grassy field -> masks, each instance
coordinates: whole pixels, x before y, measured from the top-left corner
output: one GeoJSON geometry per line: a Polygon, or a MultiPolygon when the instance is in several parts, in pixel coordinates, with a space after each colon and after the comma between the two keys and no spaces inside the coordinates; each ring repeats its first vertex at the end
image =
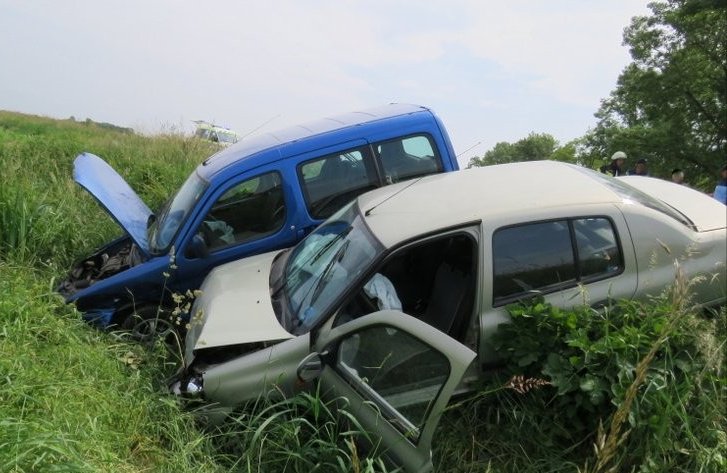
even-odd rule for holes
{"type": "MultiPolygon", "coordinates": [[[[264,402],[243,412],[224,432],[206,432],[167,394],[162,380],[176,368],[162,349],[147,349],[126,341],[123,334],[102,333],[82,323],[77,312],[52,291],[71,263],[120,231],[94,200],[71,181],[72,161],[83,150],[102,156],[135,188],[152,209],[160,205],[201,160],[214,151],[213,145],[176,135],[145,137],[88,124],[0,112],[0,472],[86,471],[90,472],[343,471],[380,471],[385,468],[375,459],[358,453],[354,437],[365,434],[352,429],[341,430],[335,415],[314,395],[304,395],[272,405],[264,402]]],[[[727,377],[725,365],[725,312],[705,316],[689,309],[687,291],[677,283],[670,294],[648,306],[626,304],[611,313],[596,315],[585,310],[566,315],[543,305],[527,308],[529,318],[536,312],[546,323],[515,323],[518,340],[502,347],[518,354],[528,336],[542,343],[528,347],[528,361],[513,354],[507,367],[471,398],[461,399],[444,415],[433,458],[438,471],[559,472],[653,471],[718,472],[727,470],[727,377]],[[553,352],[572,362],[583,360],[582,366],[554,368],[553,352]]]]}

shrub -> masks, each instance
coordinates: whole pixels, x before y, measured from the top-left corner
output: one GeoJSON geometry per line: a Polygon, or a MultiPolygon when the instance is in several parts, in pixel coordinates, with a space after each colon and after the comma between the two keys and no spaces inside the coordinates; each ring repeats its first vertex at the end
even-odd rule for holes
{"type": "Polygon", "coordinates": [[[519,374],[527,378],[546,378],[554,388],[535,391],[527,402],[527,415],[550,420],[551,428],[539,432],[544,437],[550,437],[562,445],[575,444],[584,439],[596,440],[603,471],[609,463],[646,471],[696,471],[697,466],[703,471],[719,471],[727,465],[727,438],[725,434],[725,391],[719,387],[724,383],[724,347],[716,338],[724,317],[706,318],[696,309],[685,308],[682,300],[672,300],[666,296],[648,303],[625,301],[601,310],[584,307],[564,311],[540,300],[510,307],[513,324],[502,326],[495,340],[496,348],[504,355],[507,373],[519,374]],[[601,428],[601,436],[595,437],[601,425],[611,426],[608,435],[601,428]]]}

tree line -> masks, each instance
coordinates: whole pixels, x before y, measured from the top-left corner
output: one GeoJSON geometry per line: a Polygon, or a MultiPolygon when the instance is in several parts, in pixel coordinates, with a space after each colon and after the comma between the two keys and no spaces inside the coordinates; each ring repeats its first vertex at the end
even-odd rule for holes
{"type": "Polygon", "coordinates": [[[469,167],[541,159],[552,159],[580,164],[595,169],[606,163],[615,151],[622,150],[628,154],[630,167],[640,158],[646,159],[652,176],[668,177],[675,168],[683,169],[691,186],[706,188],[713,184],[718,170],[727,160],[727,0],[663,0],[649,3],[650,15],[634,17],[624,31],[623,42],[629,49],[632,60],[619,75],[615,89],[603,100],[595,114],[598,123],[583,136],[562,145],[548,133],[533,133],[514,143],[500,142],[480,157],[475,156],[469,162],[469,167]]]}

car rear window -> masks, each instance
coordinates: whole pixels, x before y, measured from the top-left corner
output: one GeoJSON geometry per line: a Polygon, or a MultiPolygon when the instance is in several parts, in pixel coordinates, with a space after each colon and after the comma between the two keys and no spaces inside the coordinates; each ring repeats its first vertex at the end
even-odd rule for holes
{"type": "Polygon", "coordinates": [[[644,206],[660,212],[672,218],[691,229],[696,230],[694,223],[682,213],[660,200],[653,197],[615,178],[585,168],[573,166],[579,171],[587,174],[601,183],[620,196],[626,202],[631,202],[640,204],[644,206]]]}

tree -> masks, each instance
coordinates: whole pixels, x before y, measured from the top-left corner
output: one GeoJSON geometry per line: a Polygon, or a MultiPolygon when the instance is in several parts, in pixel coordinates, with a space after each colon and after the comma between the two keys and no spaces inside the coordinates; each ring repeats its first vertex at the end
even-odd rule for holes
{"type": "Polygon", "coordinates": [[[468,167],[474,167],[515,162],[549,159],[557,159],[562,161],[575,162],[575,145],[570,143],[561,148],[554,137],[546,133],[539,134],[535,133],[531,133],[526,137],[514,143],[502,142],[498,142],[493,148],[489,150],[481,157],[474,157],[469,160],[468,167]]]}
{"type": "Polygon", "coordinates": [[[665,0],[649,3],[652,15],[634,17],[624,33],[624,44],[629,47],[632,61],[620,75],[616,88],[602,104],[596,115],[600,122],[584,137],[585,149],[584,156],[592,160],[597,156],[606,157],[618,149],[625,151],[632,158],[645,158],[649,160],[651,170],[665,176],[674,167],[686,168],[688,175],[714,178],[715,172],[727,156],[727,0],[665,0]]]}

